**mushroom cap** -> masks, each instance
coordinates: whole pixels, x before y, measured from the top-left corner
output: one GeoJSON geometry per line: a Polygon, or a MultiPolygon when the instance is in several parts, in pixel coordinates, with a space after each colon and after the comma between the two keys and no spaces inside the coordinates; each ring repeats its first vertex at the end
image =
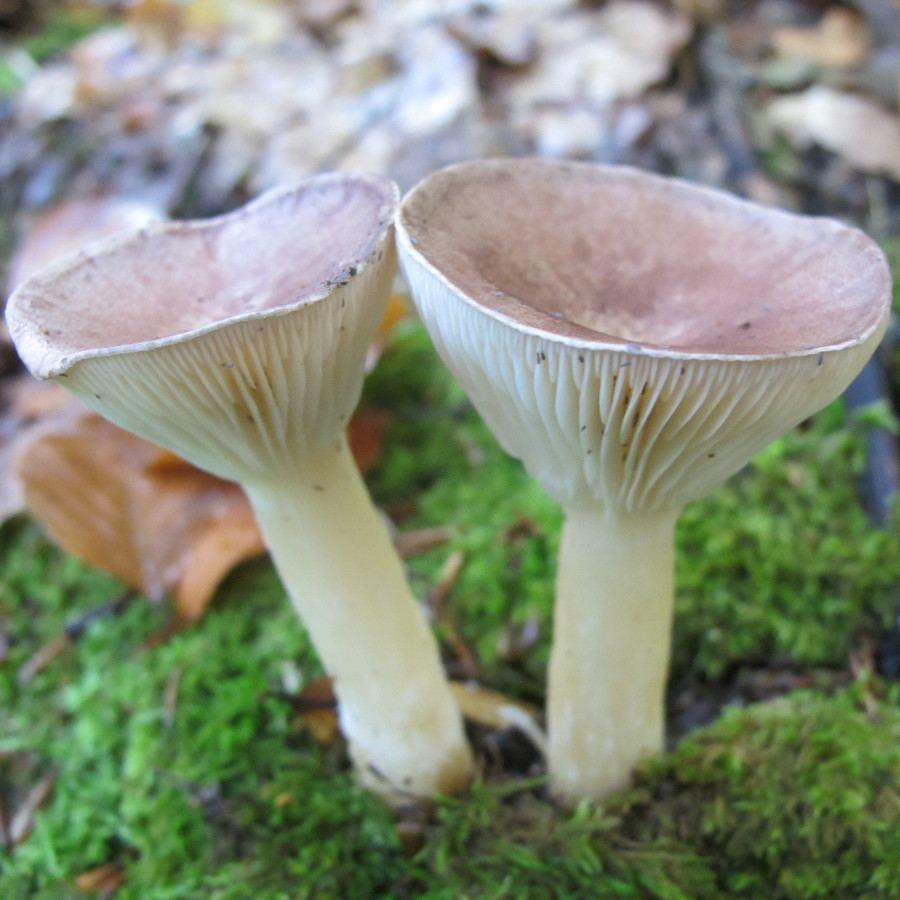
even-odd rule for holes
{"type": "Polygon", "coordinates": [[[158,224],[107,242],[37,273],[16,291],[8,303],[6,317],[17,351],[31,372],[39,378],[57,378],[107,418],[221,476],[241,480],[264,474],[273,462],[281,466],[306,450],[327,446],[346,423],[360,395],[365,351],[383,313],[395,268],[391,223],[398,196],[395,184],[381,177],[347,173],[314,177],[292,187],[273,190],[236,211],[210,220],[158,224]]]}
{"type": "Polygon", "coordinates": [[[442,356],[500,440],[559,501],[570,506],[605,505],[616,511],[671,509],[704,494],[743,465],[754,452],[840,394],[874,350],[888,322],[891,277],[881,250],[861,232],[829,219],[806,217],[762,207],[713,190],[627,168],[529,159],[466,162],[431,174],[406,196],[397,217],[398,251],[418,308],[442,356]]]}

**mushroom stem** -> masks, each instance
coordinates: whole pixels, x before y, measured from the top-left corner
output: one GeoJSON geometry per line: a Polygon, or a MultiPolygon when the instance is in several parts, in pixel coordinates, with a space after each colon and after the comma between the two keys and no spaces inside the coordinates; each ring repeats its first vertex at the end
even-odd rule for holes
{"type": "Polygon", "coordinates": [[[555,793],[564,801],[574,802],[582,798],[598,798],[628,783],[633,766],[643,757],[662,749],[664,726],[664,688],[669,665],[674,575],[674,530],[678,512],[621,513],[593,510],[568,510],[559,551],[553,645],[549,669],[548,700],[549,768],[555,793]]]}
{"type": "Polygon", "coordinates": [[[270,480],[245,485],[277,569],[325,667],[334,680],[342,729],[364,781],[378,792],[396,798],[453,792],[471,778],[472,759],[464,738],[459,711],[449,691],[434,640],[420,608],[409,589],[386,528],[373,505],[343,435],[336,444],[312,457],[306,456],[293,474],[278,473],[270,480]]]}

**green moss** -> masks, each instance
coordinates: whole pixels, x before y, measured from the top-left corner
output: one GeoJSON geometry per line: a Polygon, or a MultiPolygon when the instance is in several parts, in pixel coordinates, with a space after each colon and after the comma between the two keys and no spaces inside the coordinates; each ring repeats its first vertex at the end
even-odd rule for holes
{"type": "MultiPolygon", "coordinates": [[[[165,623],[165,611],[137,598],[120,613],[94,622],[81,639],[24,686],[15,677],[21,666],[72,619],[119,594],[119,584],[48,547],[34,526],[19,522],[0,531],[0,619],[10,647],[0,668],[0,797],[8,813],[44,773],[57,771],[55,788],[27,842],[0,859],[0,897],[73,897],[75,876],[110,861],[126,868],[125,898],[430,897],[578,897],[852,896],[889,897],[900,893],[897,798],[900,697],[885,700],[873,721],[859,710],[855,690],[833,697],[803,694],[782,702],[732,712],[645,769],[637,788],[605,805],[562,814],[529,783],[488,783],[439,806],[424,849],[413,859],[404,856],[388,810],[353,782],[342,747],[320,747],[300,725],[282,691],[286,668],[309,680],[321,670],[269,564],[263,560],[236,571],[199,625],[149,648],[146,640],[165,623]]],[[[779,652],[802,664],[842,668],[858,634],[886,622],[899,572],[898,534],[869,528],[854,496],[863,425],[845,428],[841,406],[833,406],[808,427],[777,442],[726,488],[686,511],[680,527],[675,677],[712,680],[779,652]]],[[[453,550],[463,550],[467,563],[445,604],[474,653],[487,683],[520,696],[542,699],[560,513],[514,461],[505,456],[440,365],[419,325],[405,324],[367,388],[367,401],[392,410],[393,422],[372,485],[377,496],[407,527],[442,524],[452,531],[449,543],[411,561],[416,588],[423,594],[453,550]],[[508,622],[532,618],[540,624],[539,644],[519,665],[504,663],[496,644],[508,622]]]]}
{"type": "Polygon", "coordinates": [[[23,661],[58,632],[65,620],[117,594],[119,586],[49,549],[29,526],[5,533],[3,614],[9,617],[12,648],[0,680],[5,710],[0,746],[12,760],[22,757],[17,774],[24,787],[52,768],[58,772],[52,801],[38,817],[34,835],[4,864],[2,896],[54,896],[78,873],[110,861],[127,865],[129,880],[122,896],[153,897],[244,896],[253,888],[262,896],[273,879],[283,887],[305,877],[322,886],[347,878],[362,897],[389,882],[398,844],[389,815],[379,802],[352,784],[341,752],[325,753],[293,723],[292,706],[279,696],[282,667],[291,661],[309,678],[321,672],[269,565],[244,566],[228,583],[217,607],[200,625],[148,650],[142,645],[163,623],[163,612],[138,599],[118,616],[96,622],[73,648],[55,660],[31,683],[20,688],[14,675],[23,661]],[[13,598],[28,598],[28,606],[10,603],[13,598]]]}
{"type": "Polygon", "coordinates": [[[730,709],[718,724],[687,738],[674,753],[644,769],[646,784],[633,793],[622,827],[633,839],[642,843],[667,838],[702,846],[720,886],[732,895],[790,897],[854,896],[869,891],[871,896],[900,896],[900,708],[885,704],[868,716],[854,690],[830,699],[804,693],[746,710],[730,709]]]}
{"type": "Polygon", "coordinates": [[[567,818],[533,795],[509,797],[509,791],[482,787],[443,806],[431,839],[416,861],[415,884],[427,897],[632,897],[697,898],[735,896],[783,898],[855,896],[894,897],[900,893],[900,708],[884,705],[871,719],[861,709],[852,690],[830,699],[804,692],[763,706],[729,710],[719,722],[683,741],[674,753],[644,766],[635,788],[599,807],[585,804],[567,818]]]}

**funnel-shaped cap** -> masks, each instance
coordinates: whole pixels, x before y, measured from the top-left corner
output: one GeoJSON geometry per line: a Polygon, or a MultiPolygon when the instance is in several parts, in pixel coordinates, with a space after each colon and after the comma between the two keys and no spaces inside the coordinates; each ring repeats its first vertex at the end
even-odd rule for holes
{"type": "Polygon", "coordinates": [[[114,422],[223,477],[244,481],[333,441],[351,415],[362,385],[364,353],[383,313],[395,267],[391,222],[397,198],[395,185],[383,178],[350,174],[315,177],[295,187],[273,191],[233,213],[212,220],[155,225],[47,269],[32,278],[12,296],[6,313],[10,331],[23,362],[37,377],[65,379],[65,385],[114,422]]]}
{"type": "Polygon", "coordinates": [[[398,215],[398,249],[419,310],[441,354],[501,441],[561,503],[571,506],[603,505],[628,511],[673,509],[703,494],[741,467],[756,450],[839,395],[873,352],[887,324],[891,278],[881,251],[864,234],[832,220],[804,217],[761,207],[709,189],[624,168],[533,160],[489,160],[456,165],[429,176],[406,197],[398,215]]]}

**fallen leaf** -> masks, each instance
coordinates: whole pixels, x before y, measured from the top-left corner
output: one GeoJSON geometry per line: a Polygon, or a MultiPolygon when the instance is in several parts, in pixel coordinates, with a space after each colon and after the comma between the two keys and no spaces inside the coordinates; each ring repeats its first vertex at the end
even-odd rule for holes
{"type": "Polygon", "coordinates": [[[297,722],[308,731],[319,744],[330,745],[341,735],[337,713],[337,701],[334,693],[332,680],[327,676],[322,676],[309,682],[293,700],[295,708],[298,712],[297,722]]]}
{"type": "Polygon", "coordinates": [[[363,407],[357,410],[351,418],[347,431],[348,444],[361,472],[365,473],[371,469],[381,456],[384,437],[387,427],[391,420],[391,414],[384,410],[363,407]]]}
{"type": "Polygon", "coordinates": [[[86,893],[102,893],[109,896],[125,883],[126,877],[123,867],[115,863],[108,863],[81,873],[75,879],[75,886],[80,890],[86,893]]]}
{"type": "Polygon", "coordinates": [[[45,644],[24,663],[17,672],[17,680],[20,685],[26,685],[41,671],[45,668],[64,651],[72,645],[72,641],[66,633],[58,635],[45,644]]]}
{"type": "Polygon", "coordinates": [[[511,699],[501,692],[470,682],[450,681],[450,689],[464,717],[478,724],[494,728],[508,728],[510,723],[508,712],[509,707],[515,707],[528,715],[536,718],[540,712],[537,706],[524,702],[511,699]]]}
{"type": "Polygon", "coordinates": [[[201,615],[220,580],[238,562],[264,550],[250,505],[238,487],[200,471],[186,463],[158,466],[160,450],[88,411],[63,428],[49,432],[33,442],[19,467],[29,510],[60,546],[157,600],[168,590],[180,617],[191,621],[201,615]]]}
{"type": "Polygon", "coordinates": [[[536,720],[540,710],[533,705],[514,700],[499,692],[475,683],[468,682],[450,681],[450,690],[462,713],[463,717],[475,723],[491,728],[499,729],[516,728],[524,734],[545,755],[547,746],[546,737],[536,720]]]}
{"type": "Polygon", "coordinates": [[[109,196],[103,197],[96,196],[71,200],[56,206],[36,216],[15,253],[10,265],[9,290],[13,290],[28,277],[47,265],[67,255],[120,232],[138,228],[163,217],[159,208],[140,200],[109,196]]]}
{"type": "Polygon", "coordinates": [[[8,834],[11,845],[15,847],[22,843],[29,835],[33,829],[35,816],[49,797],[56,779],[56,771],[47,774],[34,785],[28,793],[20,807],[16,810],[9,824],[8,834]]]}
{"type": "Polygon", "coordinates": [[[818,144],[842,157],[853,167],[867,173],[887,175],[900,182],[900,118],[863,97],[822,86],[814,86],[804,92],[779,98],[771,102],[767,111],[769,122],[778,130],[783,131],[796,146],[803,148],[818,144]]]}
{"type": "Polygon", "coordinates": [[[167,47],[174,47],[186,37],[212,43],[228,31],[242,33],[245,40],[253,44],[268,44],[285,32],[289,26],[288,10],[280,8],[280,4],[255,0],[131,0],[127,7],[129,21],[144,40],[152,44],[160,43],[167,47]]]}
{"type": "Polygon", "coordinates": [[[488,54],[499,63],[509,66],[524,66],[535,58],[537,51],[537,23],[547,12],[539,9],[529,8],[521,9],[511,8],[506,10],[499,10],[493,15],[484,15],[476,12],[461,16],[451,21],[450,26],[452,33],[474,49],[488,54]]]}
{"type": "Polygon", "coordinates": [[[538,59],[535,65],[511,84],[509,97],[514,105],[537,105],[545,103],[578,101],[605,105],[617,100],[634,98],[665,77],[670,68],[675,52],[685,44],[691,33],[690,23],[682,16],[642,0],[613,0],[600,10],[578,10],[543,20],[538,29],[538,59]]]}
{"type": "Polygon", "coordinates": [[[25,497],[19,469],[19,461],[25,457],[31,444],[43,434],[85,411],[85,407],[60,386],[50,382],[37,382],[27,375],[8,377],[0,383],[0,523],[25,510],[25,497]]]}
{"type": "Polygon", "coordinates": [[[676,12],[642,0],[614,0],[599,9],[580,9],[543,19],[537,26],[537,59],[527,68],[506,73],[500,82],[506,86],[503,95],[511,125],[534,153],[559,158],[595,158],[599,152],[623,152],[629,144],[625,134],[618,134],[617,104],[641,97],[648,88],[666,78],[678,50],[687,42],[691,32],[691,22],[676,12]]]}
{"type": "MultiPolygon", "coordinates": [[[[129,106],[138,99],[137,95],[149,76],[155,60],[151,55],[143,55],[139,52],[137,36],[132,29],[125,27],[101,29],[78,42],[72,49],[69,56],[75,76],[74,91],[74,100],[83,115],[95,114],[102,109],[120,102],[129,106]]],[[[150,92],[145,98],[155,105],[155,96],[150,92]]]]}
{"type": "Polygon", "coordinates": [[[371,372],[388,342],[392,333],[399,323],[409,316],[410,312],[409,302],[402,294],[391,294],[385,312],[368,350],[366,361],[366,372],[371,372]]]}
{"type": "Polygon", "coordinates": [[[771,39],[773,48],[779,56],[801,59],[822,67],[848,67],[860,65],[867,60],[870,48],[870,36],[864,20],[858,13],[843,6],[835,6],[828,9],[816,26],[807,28],[784,26],[774,30],[771,39]]]}

